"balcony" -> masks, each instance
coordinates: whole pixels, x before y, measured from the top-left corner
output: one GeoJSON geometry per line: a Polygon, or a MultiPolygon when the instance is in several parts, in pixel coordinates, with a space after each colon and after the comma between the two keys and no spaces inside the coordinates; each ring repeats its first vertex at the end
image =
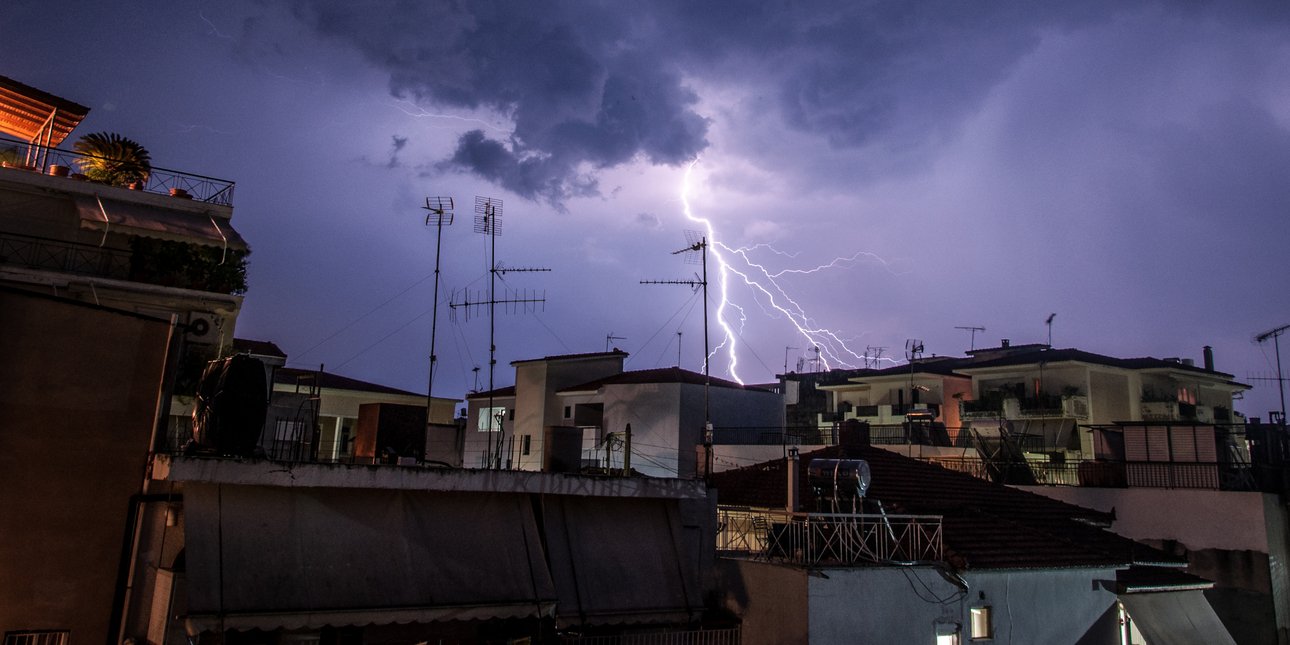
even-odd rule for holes
{"type": "Polygon", "coordinates": [[[816,427],[783,428],[779,427],[714,427],[713,432],[713,445],[819,445],[825,443],[826,436],[816,427]]]}
{"type": "Polygon", "coordinates": [[[1220,421],[1230,421],[1230,413],[1226,408],[1192,404],[1174,401],[1144,401],[1141,405],[1141,420],[1146,421],[1183,421],[1201,423],[1214,423],[1220,421]]]}
{"type": "Polygon", "coordinates": [[[1083,395],[1049,395],[1045,394],[1037,397],[1002,397],[986,395],[977,400],[960,402],[960,418],[964,420],[979,419],[1037,419],[1052,418],[1085,419],[1089,418],[1089,406],[1088,397],[1083,395]]]}
{"type": "Polygon", "coordinates": [[[245,252],[230,251],[227,258],[222,258],[218,249],[176,242],[134,237],[129,250],[0,232],[0,264],[25,268],[135,282],[182,289],[238,295],[245,291],[245,252]]]}
{"type": "Polygon", "coordinates": [[[933,403],[915,403],[913,404],[892,404],[855,406],[832,414],[824,413],[820,415],[820,423],[839,422],[854,419],[876,425],[886,425],[902,423],[906,420],[906,415],[912,412],[926,412],[931,413],[933,417],[940,417],[940,405],[933,403]]]}
{"type": "MultiPolygon", "coordinates": [[[[196,201],[231,207],[235,183],[230,181],[152,166],[148,181],[135,189],[145,192],[157,194],[190,197],[196,201]]],[[[44,175],[55,175],[65,177],[67,181],[89,181],[76,176],[69,171],[78,167],[77,160],[88,156],[78,152],[37,145],[22,141],[0,137],[0,149],[13,148],[24,158],[20,164],[5,164],[12,168],[44,175]]]]}
{"type": "Polygon", "coordinates": [[[855,566],[937,561],[943,561],[942,517],[929,515],[903,515],[796,513],[732,507],[718,507],[717,549],[725,555],[748,557],[803,566],[855,566]]]}
{"type": "Polygon", "coordinates": [[[948,469],[969,474],[982,479],[1001,482],[1029,481],[1032,476],[1036,485],[1118,488],[1152,488],[1226,490],[1244,490],[1248,488],[1249,475],[1238,466],[1214,463],[1071,460],[1060,462],[1045,461],[1009,462],[988,462],[980,458],[962,457],[934,457],[923,459],[948,469]]]}

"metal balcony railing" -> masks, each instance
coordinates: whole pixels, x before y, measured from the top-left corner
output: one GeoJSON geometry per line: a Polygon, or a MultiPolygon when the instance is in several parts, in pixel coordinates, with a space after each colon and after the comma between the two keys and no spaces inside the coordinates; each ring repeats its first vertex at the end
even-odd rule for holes
{"type": "Polygon", "coordinates": [[[678,631],[652,631],[644,633],[594,636],[561,636],[559,642],[563,645],[741,645],[741,631],[739,627],[732,628],[678,631]]]}
{"type": "Polygon", "coordinates": [[[807,566],[825,565],[842,566],[937,561],[943,560],[942,516],[926,515],[795,513],[734,507],[718,507],[717,549],[730,555],[740,555],[807,566]]]}
{"type": "MultiPolygon", "coordinates": [[[[161,194],[174,194],[179,191],[198,201],[231,207],[235,183],[227,180],[162,168],[153,166],[146,183],[138,189],[147,192],[161,194]]],[[[52,174],[51,166],[60,166],[68,169],[69,174],[78,172],[79,165],[76,161],[92,156],[69,150],[48,147],[8,138],[0,137],[0,149],[15,148],[25,161],[16,167],[42,174],[52,174]]]]}
{"type": "Polygon", "coordinates": [[[0,264],[14,265],[29,268],[63,272],[81,275],[90,275],[116,279],[129,279],[131,270],[131,254],[127,251],[59,241],[45,238],[0,233],[0,264]]]}
{"type": "Polygon", "coordinates": [[[1215,463],[1070,460],[1063,462],[1030,461],[1025,463],[989,462],[979,458],[965,457],[931,457],[922,459],[948,469],[969,474],[982,479],[1005,482],[1020,481],[1012,476],[1011,470],[1029,471],[1037,485],[1121,488],[1219,489],[1239,489],[1238,484],[1249,478],[1238,477],[1241,466],[1215,463]]]}

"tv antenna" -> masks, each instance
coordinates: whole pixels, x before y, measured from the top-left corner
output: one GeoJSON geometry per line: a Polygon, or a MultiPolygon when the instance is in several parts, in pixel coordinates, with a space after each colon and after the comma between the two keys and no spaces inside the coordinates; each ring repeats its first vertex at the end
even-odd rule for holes
{"type": "Polygon", "coordinates": [[[687,246],[673,252],[672,255],[683,255],[684,262],[688,264],[702,264],[702,277],[696,276],[696,280],[658,280],[640,281],[639,284],[652,284],[685,285],[694,290],[701,288],[704,305],[704,428],[703,436],[705,456],[705,477],[710,476],[712,468],[712,447],[713,433],[710,412],[710,361],[709,336],[706,259],[708,244],[705,236],[697,231],[685,230],[687,246]]]}
{"type": "MultiPolygon", "coordinates": [[[[474,232],[489,236],[489,268],[490,279],[487,295],[476,293],[473,297],[463,289],[460,302],[455,296],[449,305],[452,310],[463,309],[467,317],[487,305],[489,321],[488,405],[489,415],[493,414],[495,385],[496,349],[495,334],[496,306],[500,304],[505,306],[513,313],[517,311],[530,312],[537,306],[545,304],[545,295],[525,290],[521,295],[511,291],[505,298],[497,298],[496,285],[499,276],[511,272],[550,272],[545,268],[517,268],[507,267],[496,261],[496,238],[501,232],[503,200],[476,195],[474,209],[474,232]]],[[[500,415],[489,426],[489,469],[501,469],[505,430],[502,422],[504,415],[500,415]],[[492,427],[497,428],[497,436],[494,442],[492,427]]]]}
{"type": "Polygon", "coordinates": [[[1281,424],[1285,423],[1286,415],[1285,392],[1284,384],[1285,380],[1283,376],[1279,348],[1279,336],[1283,334],[1287,329],[1290,329],[1290,325],[1283,325],[1262,333],[1255,336],[1254,340],[1260,344],[1271,338],[1274,343],[1276,357],[1277,375],[1276,379],[1280,398],[1281,410],[1281,424]]]}
{"type": "Polygon", "coordinates": [[[811,348],[811,350],[814,354],[814,358],[812,360],[814,366],[813,369],[814,374],[822,371],[822,365],[821,350],[820,346],[816,345],[811,348]]]}
{"type": "Polygon", "coordinates": [[[678,346],[677,350],[678,356],[677,364],[678,368],[681,366],[682,352],[682,338],[683,334],[681,330],[677,330],[676,334],[678,338],[678,346]]]}
{"type": "Polygon", "coordinates": [[[612,340],[625,340],[628,338],[624,337],[615,336],[613,331],[606,335],[605,353],[609,352],[610,346],[612,340]]]}
{"type": "Polygon", "coordinates": [[[432,423],[433,384],[437,361],[436,346],[438,295],[439,291],[441,243],[443,227],[452,225],[454,217],[454,203],[452,197],[427,197],[423,209],[427,211],[425,218],[425,226],[435,226],[436,232],[434,283],[429,368],[426,410],[426,424],[432,423]]]}
{"type": "Polygon", "coordinates": [[[788,356],[790,350],[800,350],[800,347],[785,346],[784,374],[788,374],[788,356]]]}
{"type": "Polygon", "coordinates": [[[872,368],[876,369],[880,366],[882,354],[888,348],[881,346],[867,346],[864,357],[864,367],[867,369],[872,368]]]}
{"type": "Polygon", "coordinates": [[[978,331],[983,332],[987,329],[983,326],[955,326],[955,329],[969,331],[971,335],[970,338],[970,351],[975,349],[974,348],[975,335],[978,331]]]}
{"type": "Polygon", "coordinates": [[[921,358],[924,352],[924,344],[922,340],[918,339],[907,339],[905,346],[905,351],[906,361],[913,362],[921,358]]]}
{"type": "Polygon", "coordinates": [[[1056,313],[1051,313],[1047,318],[1045,322],[1047,327],[1048,337],[1047,344],[1048,348],[1052,349],[1052,328],[1053,320],[1055,319],[1056,313]]]}

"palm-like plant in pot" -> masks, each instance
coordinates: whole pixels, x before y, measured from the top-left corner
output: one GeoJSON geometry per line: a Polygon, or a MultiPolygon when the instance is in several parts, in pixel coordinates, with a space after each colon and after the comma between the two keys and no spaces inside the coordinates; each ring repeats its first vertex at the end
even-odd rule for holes
{"type": "Polygon", "coordinates": [[[74,150],[86,156],[78,157],[75,162],[82,173],[93,180],[117,186],[127,186],[134,183],[146,183],[151,171],[151,163],[149,151],[139,143],[115,133],[98,132],[84,135],[73,145],[74,150]]]}

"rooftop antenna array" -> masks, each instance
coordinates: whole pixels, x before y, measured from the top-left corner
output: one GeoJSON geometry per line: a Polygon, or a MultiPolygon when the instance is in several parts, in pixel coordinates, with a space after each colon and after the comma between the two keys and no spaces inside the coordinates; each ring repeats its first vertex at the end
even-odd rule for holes
{"type": "Polygon", "coordinates": [[[924,344],[922,340],[918,339],[907,339],[905,346],[905,350],[906,360],[912,363],[922,357],[924,350],[924,344]]]}
{"type": "Polygon", "coordinates": [[[454,203],[452,197],[427,197],[423,209],[427,211],[425,218],[425,226],[435,226],[436,234],[434,285],[432,311],[432,321],[426,411],[427,424],[432,421],[433,384],[437,361],[436,346],[438,295],[439,291],[441,243],[443,227],[452,225],[454,217],[454,203]]]}
{"type": "MultiPolygon", "coordinates": [[[[469,293],[462,291],[460,301],[455,297],[449,305],[452,310],[463,309],[467,317],[487,305],[490,325],[489,330],[488,408],[492,415],[494,406],[496,354],[495,330],[496,305],[505,305],[511,313],[522,310],[526,313],[545,303],[545,296],[525,290],[522,295],[511,294],[504,298],[497,298],[496,285],[499,276],[511,272],[550,272],[548,268],[509,268],[496,261],[496,238],[501,232],[503,200],[476,195],[474,210],[474,232],[489,236],[489,267],[490,281],[486,298],[476,293],[473,302],[469,293]]],[[[503,424],[505,414],[490,419],[488,457],[488,469],[501,469],[505,430],[503,424]],[[494,442],[493,427],[498,431],[494,442]]]]}
{"type": "Polygon", "coordinates": [[[708,244],[705,236],[697,231],[685,230],[687,246],[671,253],[674,255],[683,255],[683,259],[686,264],[702,264],[702,275],[693,280],[656,280],[640,281],[639,284],[653,284],[684,285],[696,290],[701,288],[704,305],[704,355],[703,364],[705,381],[704,386],[704,431],[703,436],[705,456],[705,477],[711,475],[712,465],[712,450],[713,432],[710,414],[710,365],[709,333],[706,259],[708,244]]]}
{"type": "Polygon", "coordinates": [[[863,357],[864,363],[864,367],[868,369],[872,368],[876,369],[880,366],[882,354],[887,348],[883,346],[867,346],[863,357]]]}
{"type": "Polygon", "coordinates": [[[983,332],[987,330],[984,326],[955,326],[955,329],[969,331],[971,335],[970,338],[970,351],[975,349],[974,345],[975,335],[978,331],[983,332]]]}
{"type": "MultiPolygon", "coordinates": [[[[1262,344],[1271,337],[1274,343],[1276,357],[1277,375],[1275,379],[1277,383],[1281,406],[1280,413],[1280,423],[1284,425],[1286,418],[1285,390],[1284,386],[1285,380],[1283,376],[1279,348],[1279,336],[1283,334],[1287,329],[1290,329],[1290,325],[1283,325],[1254,336],[1255,342],[1262,344]]],[[[1273,380],[1261,378],[1259,380],[1273,380]]]]}

